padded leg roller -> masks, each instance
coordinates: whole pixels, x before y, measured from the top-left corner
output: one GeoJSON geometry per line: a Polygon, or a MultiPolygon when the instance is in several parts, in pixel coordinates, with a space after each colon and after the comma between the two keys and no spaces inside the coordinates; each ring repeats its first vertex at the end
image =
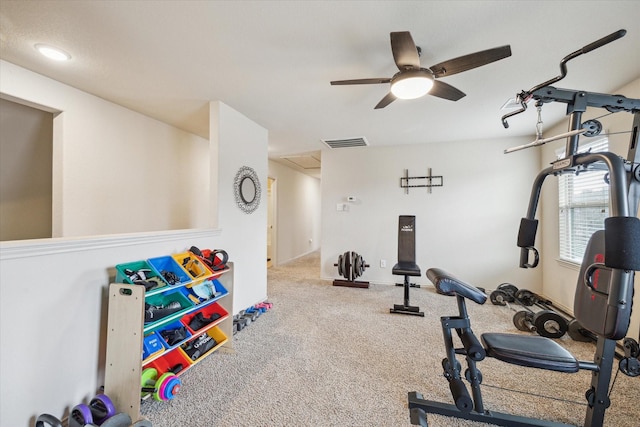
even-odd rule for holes
{"type": "Polygon", "coordinates": [[[450,390],[452,394],[453,399],[456,406],[461,412],[467,413],[471,411],[473,407],[473,403],[471,399],[467,389],[464,383],[461,379],[452,379],[449,383],[450,390]]]}

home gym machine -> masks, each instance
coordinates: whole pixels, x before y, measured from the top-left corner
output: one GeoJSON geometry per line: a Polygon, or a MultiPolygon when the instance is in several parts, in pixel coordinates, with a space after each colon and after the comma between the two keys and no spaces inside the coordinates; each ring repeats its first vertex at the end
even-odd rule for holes
{"type": "MultiPolygon", "coordinates": [[[[567,103],[567,113],[570,117],[570,129],[567,133],[566,156],[539,173],[533,184],[527,215],[521,221],[517,244],[521,249],[520,268],[535,268],[540,255],[534,247],[537,224],[535,215],[543,183],[547,176],[607,169],[610,188],[610,215],[605,221],[603,228],[592,235],[587,246],[578,277],[574,301],[574,315],[581,325],[597,337],[596,349],[593,361],[579,361],[557,342],[543,336],[499,333],[483,333],[479,340],[472,330],[466,306],[466,299],[483,305],[488,297],[485,293],[439,269],[429,269],[426,274],[439,291],[456,297],[458,315],[440,318],[447,352],[442,362],[445,377],[448,381],[454,404],[425,400],[418,392],[410,392],[408,398],[411,423],[427,426],[426,413],[432,413],[505,426],[566,426],[560,423],[485,410],[481,390],[482,375],[476,365],[487,356],[512,364],[566,373],[575,373],[583,369],[592,372],[590,388],[585,393],[587,404],[584,427],[603,426],[606,409],[610,406],[609,389],[617,340],[624,339],[629,327],[634,283],[634,271],[640,271],[640,220],[637,216],[640,197],[640,152],[639,146],[640,100],[621,96],[560,89],[549,86],[566,76],[566,62],[622,37],[627,32],[620,30],[574,52],[560,61],[561,75],[517,95],[523,108],[501,118],[506,128],[508,118],[526,110],[527,102],[534,99],[538,105],[550,102],[567,103]],[[589,107],[603,108],[610,112],[629,112],[634,114],[628,158],[623,159],[610,152],[578,153],[578,139],[580,134],[592,133],[593,120],[582,124],[581,115],[589,107]],[[466,358],[467,368],[463,375],[456,355],[466,358]],[[454,347],[453,330],[460,339],[461,347],[454,347]],[[467,389],[464,378],[470,383],[471,395],[467,389]]],[[[640,376],[638,344],[633,338],[625,338],[625,357],[619,363],[619,371],[629,376],[640,376]]],[[[547,138],[543,140],[538,137],[530,146],[536,146],[559,138],[547,138]]]]}

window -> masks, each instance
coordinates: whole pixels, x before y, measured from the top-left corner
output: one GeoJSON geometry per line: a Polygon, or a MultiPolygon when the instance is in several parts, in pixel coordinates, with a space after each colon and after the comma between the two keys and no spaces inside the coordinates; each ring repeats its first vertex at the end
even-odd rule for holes
{"type": "MultiPolygon", "coordinates": [[[[607,172],[605,170],[584,172],[577,175],[573,174],[567,174],[559,176],[559,231],[560,259],[576,263],[581,263],[589,239],[594,232],[604,228],[604,219],[608,217],[609,211],[609,187],[604,178],[607,172]]],[[[604,138],[581,145],[579,152],[595,152],[608,151],[608,138],[604,138]]],[[[566,155],[563,149],[558,158],[562,158],[566,155]]]]}

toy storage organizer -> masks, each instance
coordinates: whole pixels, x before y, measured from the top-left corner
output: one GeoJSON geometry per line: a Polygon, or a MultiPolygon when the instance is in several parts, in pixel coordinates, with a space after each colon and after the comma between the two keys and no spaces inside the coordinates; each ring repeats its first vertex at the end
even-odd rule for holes
{"type": "Polygon", "coordinates": [[[124,264],[116,266],[116,282],[109,286],[108,330],[105,375],[105,393],[111,397],[116,407],[129,414],[134,422],[140,418],[142,371],[147,368],[155,368],[160,376],[180,365],[179,377],[206,357],[223,347],[231,348],[232,320],[233,263],[229,262],[225,270],[213,272],[200,260],[189,252],[124,264]],[[134,285],[125,270],[144,270],[147,279],[155,280],[160,284],[146,291],[144,286],[134,285]],[[166,307],[173,303],[180,303],[180,308],[166,316],[144,319],[147,306],[166,307]],[[184,338],[168,342],[162,334],[179,328],[185,332],[184,338]],[[177,280],[170,284],[163,280],[162,272],[171,271],[177,280]],[[191,321],[196,317],[214,320],[202,325],[191,321]],[[209,293],[193,292],[195,286],[206,287],[209,293]],[[198,344],[207,342],[204,352],[198,344]]]}

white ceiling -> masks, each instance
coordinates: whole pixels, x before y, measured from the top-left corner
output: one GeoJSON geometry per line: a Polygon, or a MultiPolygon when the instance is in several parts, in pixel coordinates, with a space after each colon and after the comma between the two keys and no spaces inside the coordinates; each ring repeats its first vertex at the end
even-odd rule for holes
{"type": "MultiPolygon", "coordinates": [[[[208,101],[220,100],[269,130],[269,154],[273,158],[328,149],[320,140],[364,136],[372,146],[436,142],[534,135],[536,118],[534,108],[511,119],[507,131],[502,127],[500,106],[515,94],[558,75],[560,59],[583,46],[624,27],[627,36],[570,62],[568,76],[557,87],[609,93],[640,76],[640,1],[187,1],[0,1],[0,58],[209,139],[208,101]],[[380,111],[373,108],[388,91],[388,85],[330,86],[330,80],[393,76],[396,70],[390,48],[390,31],[410,31],[416,44],[422,48],[422,67],[476,51],[511,44],[512,57],[441,80],[468,94],[457,103],[429,96],[417,100],[397,101],[380,111]],[[58,46],[73,55],[68,63],[53,63],[40,56],[33,47],[38,42],[58,46]]],[[[552,124],[564,115],[564,106],[551,105],[542,110],[545,123],[552,124]]]]}

